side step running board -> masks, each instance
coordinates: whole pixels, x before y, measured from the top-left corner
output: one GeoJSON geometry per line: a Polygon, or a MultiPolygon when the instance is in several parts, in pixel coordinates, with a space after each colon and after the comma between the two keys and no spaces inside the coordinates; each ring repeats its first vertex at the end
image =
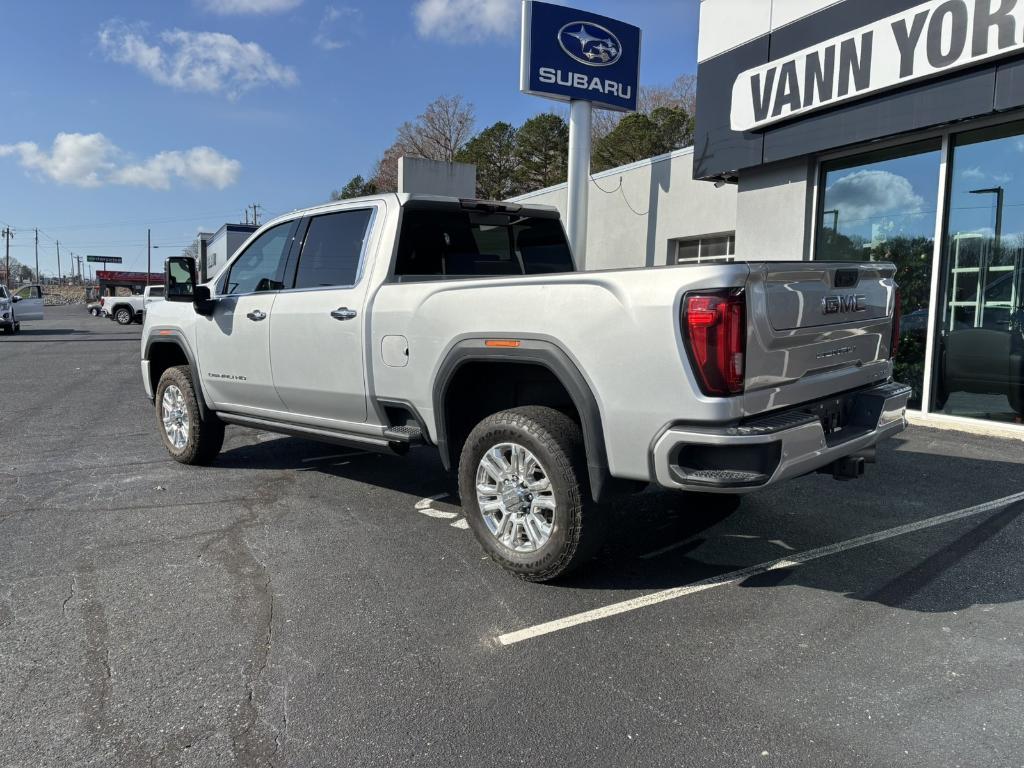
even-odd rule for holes
{"type": "Polygon", "coordinates": [[[413,445],[425,444],[425,441],[422,430],[418,425],[406,425],[404,426],[396,426],[390,427],[384,431],[384,436],[388,441],[402,444],[413,445]]]}
{"type": "Polygon", "coordinates": [[[218,412],[217,417],[227,423],[297,437],[344,446],[349,448],[390,453],[395,452],[394,440],[384,436],[378,437],[348,433],[344,433],[247,416],[218,412]]]}

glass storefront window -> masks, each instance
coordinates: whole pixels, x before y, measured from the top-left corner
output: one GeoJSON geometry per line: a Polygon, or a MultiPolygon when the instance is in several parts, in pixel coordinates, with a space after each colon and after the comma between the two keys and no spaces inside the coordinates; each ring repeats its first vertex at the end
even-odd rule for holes
{"type": "Polygon", "coordinates": [[[920,408],[923,389],[930,292],[941,160],[941,139],[877,151],[824,164],[823,170],[816,259],[836,261],[889,261],[897,264],[903,320],[899,353],[895,365],[895,379],[908,384],[914,388],[911,407],[920,408]]]}
{"type": "Polygon", "coordinates": [[[932,399],[934,411],[965,417],[1020,423],[1024,414],[1024,218],[1024,125],[1018,124],[964,133],[953,138],[947,235],[943,250],[941,312],[932,399]]]}

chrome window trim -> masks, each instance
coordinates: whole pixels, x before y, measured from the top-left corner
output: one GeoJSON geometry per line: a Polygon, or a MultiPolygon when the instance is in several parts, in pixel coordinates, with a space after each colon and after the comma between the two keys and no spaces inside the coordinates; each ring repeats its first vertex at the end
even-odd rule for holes
{"type": "MultiPolygon", "coordinates": [[[[378,205],[372,204],[320,213],[309,217],[311,227],[313,219],[336,214],[369,210],[371,215],[367,224],[357,266],[355,281],[351,284],[300,288],[283,289],[277,293],[296,293],[316,291],[352,289],[358,286],[362,282],[364,275],[367,251],[378,213],[378,205]]],[[[298,273],[298,267],[301,261],[301,252],[304,247],[305,239],[299,245],[299,252],[296,262],[296,280],[298,273]]],[[[305,234],[308,236],[308,226],[305,234]]]]}
{"type": "MultiPolygon", "coordinates": [[[[227,279],[234,264],[246,251],[249,243],[232,259],[223,268],[215,283],[214,298],[221,299],[251,296],[266,296],[321,291],[352,289],[360,285],[364,276],[367,252],[379,211],[384,203],[375,201],[368,204],[362,202],[356,206],[321,212],[314,215],[303,213],[292,218],[268,223],[267,227],[286,224],[305,218],[311,219],[323,216],[352,211],[371,210],[371,215],[361,249],[355,282],[349,285],[329,286],[322,286],[307,288],[287,288],[278,290],[228,294],[221,291],[222,285],[227,279]]],[[[305,241],[299,243],[299,259],[305,241]]],[[[261,235],[263,232],[257,231],[253,236],[261,235]]]]}

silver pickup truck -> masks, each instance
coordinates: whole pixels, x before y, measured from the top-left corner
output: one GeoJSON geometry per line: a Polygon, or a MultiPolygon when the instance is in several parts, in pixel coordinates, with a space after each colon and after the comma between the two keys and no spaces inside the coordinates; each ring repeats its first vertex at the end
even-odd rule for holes
{"type": "Polygon", "coordinates": [[[904,429],[909,388],[891,380],[897,330],[895,267],[885,263],[757,262],[577,272],[556,210],[502,203],[392,194],[335,203],[288,214],[265,225],[246,242],[212,282],[200,284],[194,260],[179,256],[166,261],[165,301],[150,306],[143,329],[141,371],[146,393],[155,403],[156,426],[171,456],[186,464],[212,463],[221,448],[226,423],[360,448],[401,453],[420,443],[435,447],[445,468],[456,471],[466,518],[487,553],[510,572],[533,581],[553,579],[588,557],[600,539],[606,516],[601,502],[650,483],[691,492],[695,504],[739,496],[817,470],[857,478],[879,441],[904,429]]]}

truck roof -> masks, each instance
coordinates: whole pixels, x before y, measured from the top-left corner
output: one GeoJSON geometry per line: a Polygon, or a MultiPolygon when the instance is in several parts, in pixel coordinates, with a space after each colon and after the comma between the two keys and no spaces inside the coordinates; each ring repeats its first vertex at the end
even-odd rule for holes
{"type": "Polygon", "coordinates": [[[488,208],[502,209],[512,212],[533,212],[551,214],[558,214],[558,209],[554,206],[538,204],[525,204],[503,201],[496,201],[414,193],[381,193],[372,195],[333,201],[292,211],[281,215],[267,222],[263,227],[282,221],[313,213],[321,213],[340,208],[356,203],[390,199],[398,202],[400,206],[418,202],[450,204],[471,209],[488,208]]]}

